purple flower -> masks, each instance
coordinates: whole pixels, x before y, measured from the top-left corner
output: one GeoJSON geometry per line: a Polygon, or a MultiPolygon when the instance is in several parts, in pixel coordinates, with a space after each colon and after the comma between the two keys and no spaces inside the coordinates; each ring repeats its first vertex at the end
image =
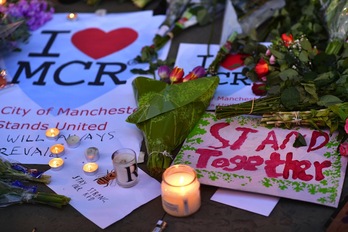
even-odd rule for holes
{"type": "Polygon", "coordinates": [[[184,77],[183,82],[185,82],[190,80],[194,80],[205,76],[206,75],[206,71],[205,70],[202,66],[198,66],[194,68],[189,74],[184,77]]]}
{"type": "Polygon", "coordinates": [[[163,65],[159,67],[157,72],[159,77],[162,79],[168,79],[170,74],[170,72],[171,72],[169,67],[165,65],[163,65]]]}
{"type": "Polygon", "coordinates": [[[16,3],[9,3],[7,9],[2,9],[3,13],[6,13],[13,17],[20,19],[24,19],[30,31],[31,30],[36,30],[48,21],[52,19],[54,11],[54,8],[48,5],[46,0],[20,0],[16,3]]]}

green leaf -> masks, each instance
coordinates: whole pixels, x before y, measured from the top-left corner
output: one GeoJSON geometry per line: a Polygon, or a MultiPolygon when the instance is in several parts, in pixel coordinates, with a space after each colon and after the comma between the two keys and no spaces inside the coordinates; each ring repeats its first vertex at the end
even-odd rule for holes
{"type": "Polygon", "coordinates": [[[306,140],[305,140],[303,135],[300,133],[299,133],[296,138],[294,142],[293,147],[297,147],[296,148],[298,147],[305,146],[307,145],[306,140]]]}
{"type": "Polygon", "coordinates": [[[284,89],[282,93],[281,94],[281,102],[287,109],[291,110],[297,106],[299,105],[300,101],[300,95],[298,91],[295,87],[289,87],[285,89],[284,89]]]}
{"type": "Polygon", "coordinates": [[[328,106],[340,103],[342,103],[342,100],[337,97],[333,95],[325,95],[321,97],[320,97],[319,101],[316,103],[320,106],[328,107],[328,106]]]}
{"type": "Polygon", "coordinates": [[[335,73],[332,71],[328,71],[330,72],[326,72],[318,75],[314,80],[315,84],[318,86],[326,86],[331,83],[335,80],[335,73]]]}
{"type": "Polygon", "coordinates": [[[291,68],[287,69],[279,73],[279,77],[284,81],[287,80],[291,80],[296,79],[297,76],[298,78],[298,72],[291,68]]]}
{"type": "Polygon", "coordinates": [[[309,39],[302,39],[304,40],[300,40],[300,44],[303,49],[307,51],[311,51],[312,49],[311,43],[307,40],[309,39]]]}
{"type": "Polygon", "coordinates": [[[301,51],[299,57],[300,61],[307,63],[309,60],[308,56],[308,52],[306,51],[301,51]]]}

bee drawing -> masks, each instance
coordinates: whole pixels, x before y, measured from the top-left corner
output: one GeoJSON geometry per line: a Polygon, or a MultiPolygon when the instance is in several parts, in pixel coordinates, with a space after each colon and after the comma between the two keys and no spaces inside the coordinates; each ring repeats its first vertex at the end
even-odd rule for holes
{"type": "Polygon", "coordinates": [[[106,175],[99,177],[94,180],[95,182],[96,180],[97,184],[102,185],[106,185],[103,187],[106,187],[110,185],[115,178],[116,180],[116,173],[113,169],[111,172],[107,171],[106,175]]]}

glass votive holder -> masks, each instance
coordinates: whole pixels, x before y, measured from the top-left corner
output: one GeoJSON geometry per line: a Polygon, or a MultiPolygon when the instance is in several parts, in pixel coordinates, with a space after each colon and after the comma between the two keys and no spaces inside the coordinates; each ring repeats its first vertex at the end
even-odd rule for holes
{"type": "Polygon", "coordinates": [[[86,160],[90,162],[94,162],[98,160],[99,158],[99,149],[95,147],[90,147],[88,148],[87,148],[85,152],[85,156],[86,160]]]}
{"type": "Polygon", "coordinates": [[[76,135],[70,135],[66,140],[66,142],[68,146],[68,147],[73,148],[75,148],[79,146],[80,144],[80,137],[76,135]]]}
{"type": "Polygon", "coordinates": [[[161,189],[162,205],[164,210],[169,214],[173,216],[182,217],[188,216],[194,213],[199,209],[201,205],[200,188],[200,184],[197,178],[195,170],[189,166],[180,164],[174,165],[166,169],[162,176],[161,189]]]}
{"type": "Polygon", "coordinates": [[[116,173],[116,181],[119,186],[126,188],[131,187],[137,184],[139,180],[138,173],[138,168],[137,164],[136,153],[131,149],[127,148],[123,148],[116,151],[112,154],[112,158],[114,169],[116,173]]]}

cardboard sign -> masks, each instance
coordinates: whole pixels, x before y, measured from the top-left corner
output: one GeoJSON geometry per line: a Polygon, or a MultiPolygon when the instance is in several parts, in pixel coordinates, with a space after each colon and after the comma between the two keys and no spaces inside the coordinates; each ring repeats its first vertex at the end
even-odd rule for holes
{"type": "Polygon", "coordinates": [[[265,194],[310,202],[334,207],[338,205],[341,193],[348,158],[340,156],[336,149],[339,143],[336,139],[336,134],[330,136],[329,131],[319,131],[306,128],[296,128],[292,130],[277,128],[270,129],[259,125],[260,117],[239,116],[218,121],[213,113],[206,113],[201,120],[190,134],[184,143],[174,162],[187,164],[193,167],[197,172],[200,182],[204,184],[245,191],[265,194]],[[295,148],[293,144],[298,133],[304,136],[307,145],[295,148]]]}

